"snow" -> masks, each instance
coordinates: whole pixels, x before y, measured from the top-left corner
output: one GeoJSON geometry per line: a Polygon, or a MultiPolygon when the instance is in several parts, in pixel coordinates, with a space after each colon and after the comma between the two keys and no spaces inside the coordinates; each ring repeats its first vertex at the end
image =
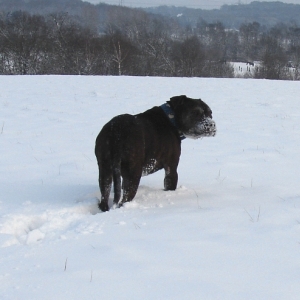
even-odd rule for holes
{"type": "Polygon", "coordinates": [[[300,283],[300,121],[299,94],[300,82],[233,79],[56,76],[1,76],[0,100],[0,299],[259,299],[299,299],[300,283]],[[179,183],[176,191],[163,192],[163,171],[142,178],[135,200],[121,208],[102,213],[97,209],[98,185],[98,173],[94,150],[95,138],[104,124],[114,116],[123,113],[139,113],[155,105],[160,105],[173,96],[182,94],[201,99],[211,107],[218,131],[216,136],[196,140],[186,139],[182,142],[182,152],[179,168],[179,183]]]}

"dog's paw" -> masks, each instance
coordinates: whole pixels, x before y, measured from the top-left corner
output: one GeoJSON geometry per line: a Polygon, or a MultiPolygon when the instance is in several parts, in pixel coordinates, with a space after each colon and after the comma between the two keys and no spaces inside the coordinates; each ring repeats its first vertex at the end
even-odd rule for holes
{"type": "Polygon", "coordinates": [[[101,201],[98,205],[99,209],[103,212],[109,211],[109,208],[108,203],[102,201],[102,203],[101,201]]]}

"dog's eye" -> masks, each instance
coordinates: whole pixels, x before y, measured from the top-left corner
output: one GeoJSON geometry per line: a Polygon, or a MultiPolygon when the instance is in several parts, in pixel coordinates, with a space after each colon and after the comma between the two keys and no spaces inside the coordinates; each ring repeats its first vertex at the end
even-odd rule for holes
{"type": "Polygon", "coordinates": [[[193,114],[193,117],[197,118],[198,117],[202,117],[203,115],[203,111],[198,109],[196,110],[194,110],[192,114],[193,114]]]}
{"type": "Polygon", "coordinates": [[[212,119],[212,111],[210,110],[206,112],[206,116],[212,119]]]}

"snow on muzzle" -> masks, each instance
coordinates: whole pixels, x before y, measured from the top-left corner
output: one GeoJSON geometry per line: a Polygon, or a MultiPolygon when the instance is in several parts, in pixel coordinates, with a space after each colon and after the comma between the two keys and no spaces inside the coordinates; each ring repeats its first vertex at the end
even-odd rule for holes
{"type": "Polygon", "coordinates": [[[215,136],[217,130],[215,122],[210,118],[205,118],[203,121],[196,123],[195,127],[191,128],[190,130],[185,133],[183,133],[185,137],[190,138],[196,139],[200,138],[205,137],[215,136]]]}

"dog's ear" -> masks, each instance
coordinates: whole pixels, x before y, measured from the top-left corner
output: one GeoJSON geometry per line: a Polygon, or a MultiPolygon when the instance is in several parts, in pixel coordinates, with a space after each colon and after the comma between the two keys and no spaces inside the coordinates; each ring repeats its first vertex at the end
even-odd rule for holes
{"type": "Polygon", "coordinates": [[[186,95],[183,95],[179,96],[175,96],[169,99],[171,100],[169,101],[168,102],[172,108],[172,109],[176,109],[178,106],[182,105],[187,98],[186,95]]]}

